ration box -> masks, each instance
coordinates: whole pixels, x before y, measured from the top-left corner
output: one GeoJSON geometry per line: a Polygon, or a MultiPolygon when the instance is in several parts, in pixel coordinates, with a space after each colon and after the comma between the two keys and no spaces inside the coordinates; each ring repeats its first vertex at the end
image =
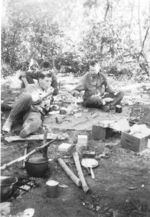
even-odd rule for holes
{"type": "Polygon", "coordinates": [[[129,149],[135,152],[140,152],[147,148],[148,140],[149,135],[146,135],[141,133],[137,133],[133,135],[129,134],[129,132],[122,132],[121,137],[121,146],[126,149],[129,149]]]}

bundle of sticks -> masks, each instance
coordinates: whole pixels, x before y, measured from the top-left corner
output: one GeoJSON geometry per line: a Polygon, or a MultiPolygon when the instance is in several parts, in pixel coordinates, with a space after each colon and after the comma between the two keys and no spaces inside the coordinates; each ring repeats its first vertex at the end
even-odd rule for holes
{"type": "Polygon", "coordinates": [[[63,159],[59,158],[58,157],[58,161],[60,165],[66,173],[73,181],[78,187],[81,187],[82,186],[84,192],[87,193],[89,190],[89,188],[84,177],[84,174],[83,174],[79,158],[78,152],[74,152],[73,154],[73,158],[75,163],[78,175],[78,177],[76,176],[66,164],[63,159]]]}

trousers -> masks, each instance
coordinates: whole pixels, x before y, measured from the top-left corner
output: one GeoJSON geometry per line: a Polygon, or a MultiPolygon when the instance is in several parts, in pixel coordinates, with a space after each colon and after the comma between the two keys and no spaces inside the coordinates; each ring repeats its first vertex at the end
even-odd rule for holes
{"type": "Polygon", "coordinates": [[[12,109],[9,115],[9,121],[10,119],[13,123],[14,120],[18,120],[22,122],[23,122],[23,129],[27,129],[25,133],[23,130],[20,132],[20,136],[23,137],[24,137],[38,130],[42,123],[42,117],[41,113],[37,111],[33,111],[31,107],[33,104],[32,98],[30,94],[23,94],[15,101],[12,107],[12,109]]]}
{"type": "Polygon", "coordinates": [[[112,98],[114,100],[111,102],[107,102],[106,105],[103,105],[101,99],[98,97],[92,97],[92,96],[87,99],[83,101],[83,106],[90,108],[96,108],[104,110],[102,109],[106,106],[108,106],[112,107],[120,103],[123,98],[124,94],[123,92],[119,92],[115,95],[112,93],[107,93],[105,96],[105,98],[108,97],[112,98]]]}

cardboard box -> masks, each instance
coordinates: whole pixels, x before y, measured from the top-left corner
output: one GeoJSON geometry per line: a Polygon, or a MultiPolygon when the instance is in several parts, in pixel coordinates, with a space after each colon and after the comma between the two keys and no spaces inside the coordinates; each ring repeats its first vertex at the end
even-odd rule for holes
{"type": "Polygon", "coordinates": [[[126,149],[129,149],[135,152],[140,152],[147,148],[148,140],[149,135],[144,135],[143,133],[143,137],[141,136],[136,137],[136,135],[131,135],[130,136],[129,131],[127,132],[122,132],[121,137],[121,146],[126,149]]]}
{"type": "Polygon", "coordinates": [[[87,150],[88,142],[88,136],[86,135],[78,135],[78,141],[76,145],[76,150],[80,155],[83,150],[87,150]]]}
{"type": "Polygon", "coordinates": [[[113,130],[110,128],[106,128],[99,126],[93,125],[92,130],[92,138],[95,140],[104,140],[111,137],[113,134],[113,130]]]}
{"type": "Polygon", "coordinates": [[[109,120],[105,120],[100,122],[99,121],[99,126],[106,128],[108,128],[109,126],[109,129],[112,123],[113,125],[114,121],[109,120]]]}
{"type": "Polygon", "coordinates": [[[121,118],[121,119],[117,121],[111,120],[104,120],[98,123],[98,125],[93,125],[92,130],[92,135],[93,139],[98,140],[104,140],[109,138],[113,136],[114,132],[119,132],[119,133],[123,131],[126,131],[130,129],[129,124],[126,118],[121,118]]]}
{"type": "Polygon", "coordinates": [[[121,118],[120,120],[110,123],[110,128],[114,130],[114,131],[121,132],[127,132],[130,128],[128,120],[125,118],[121,118]]]}
{"type": "Polygon", "coordinates": [[[58,150],[60,152],[67,152],[72,151],[70,150],[74,147],[73,146],[72,144],[65,143],[61,143],[63,144],[59,145],[58,150]]]}

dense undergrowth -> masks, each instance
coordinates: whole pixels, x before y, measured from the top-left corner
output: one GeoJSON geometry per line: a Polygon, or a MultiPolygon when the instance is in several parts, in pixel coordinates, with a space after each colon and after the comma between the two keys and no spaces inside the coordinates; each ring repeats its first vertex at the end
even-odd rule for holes
{"type": "Polygon", "coordinates": [[[140,5],[133,5],[128,1],[125,3],[117,0],[113,1],[104,1],[100,0],[92,1],[88,0],[74,1],[65,0],[63,1],[55,0],[32,1],[14,0],[3,0],[3,7],[1,37],[1,50],[2,58],[1,71],[3,77],[14,74],[19,70],[26,70],[38,67],[42,61],[46,59],[50,61],[52,68],[56,68],[60,73],[73,73],[77,75],[83,75],[88,69],[89,61],[94,59],[100,62],[103,72],[108,74],[119,80],[125,79],[125,80],[134,78],[136,81],[146,80],[150,73],[149,52],[149,19],[148,2],[145,0],[145,4],[140,5]],[[139,18],[135,15],[138,10],[139,18]]]}

